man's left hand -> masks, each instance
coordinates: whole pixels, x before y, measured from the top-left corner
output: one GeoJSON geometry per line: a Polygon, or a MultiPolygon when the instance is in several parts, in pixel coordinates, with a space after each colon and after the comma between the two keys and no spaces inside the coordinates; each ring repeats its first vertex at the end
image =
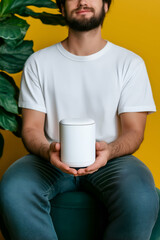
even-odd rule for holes
{"type": "Polygon", "coordinates": [[[106,165],[108,160],[109,160],[110,151],[110,147],[109,146],[106,142],[102,141],[100,142],[96,142],[96,158],[95,162],[91,165],[85,168],[83,168],[79,169],[76,176],[81,176],[94,173],[95,172],[100,168],[106,165]]]}

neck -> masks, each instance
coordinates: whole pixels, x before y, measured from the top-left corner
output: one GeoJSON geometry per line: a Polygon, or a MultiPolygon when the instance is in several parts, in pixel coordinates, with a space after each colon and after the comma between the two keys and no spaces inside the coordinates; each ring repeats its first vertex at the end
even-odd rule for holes
{"type": "Polygon", "coordinates": [[[99,51],[106,45],[106,41],[102,38],[101,33],[101,27],[99,27],[90,31],[84,32],[80,32],[69,29],[69,33],[68,38],[65,39],[62,43],[63,47],[67,50],[73,54],[81,56],[85,56],[90,55],[99,51]]]}

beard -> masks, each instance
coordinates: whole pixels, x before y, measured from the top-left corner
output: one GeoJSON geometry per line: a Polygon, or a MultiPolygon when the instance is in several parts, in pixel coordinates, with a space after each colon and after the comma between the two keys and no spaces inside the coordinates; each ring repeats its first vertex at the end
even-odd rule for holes
{"type": "MultiPolygon", "coordinates": [[[[76,31],[88,31],[96,28],[103,24],[103,22],[105,17],[104,2],[100,12],[98,16],[92,16],[91,18],[87,19],[81,19],[81,20],[69,17],[67,14],[66,9],[65,12],[65,19],[68,26],[72,29],[76,31]]],[[[86,7],[82,8],[84,9],[88,9],[92,11],[93,13],[94,11],[94,9],[86,7]]],[[[80,9],[75,9],[77,10],[73,10],[76,11],[80,9]]]]}

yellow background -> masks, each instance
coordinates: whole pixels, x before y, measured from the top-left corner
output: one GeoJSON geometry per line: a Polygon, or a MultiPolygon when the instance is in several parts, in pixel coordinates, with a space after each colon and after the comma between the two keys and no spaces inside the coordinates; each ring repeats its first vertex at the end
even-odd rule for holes
{"type": "MultiPolygon", "coordinates": [[[[160,146],[159,142],[160,136],[159,119],[160,115],[159,111],[160,103],[159,92],[160,94],[160,34],[159,30],[160,24],[160,17],[159,13],[160,5],[160,0],[113,0],[110,11],[107,15],[102,30],[102,36],[106,39],[114,43],[129,49],[140,55],[145,61],[150,79],[154,97],[157,107],[157,112],[148,116],[147,125],[145,135],[145,139],[140,149],[134,154],[138,157],[148,166],[152,173],[157,187],[160,187],[160,146]]],[[[26,39],[34,41],[34,51],[36,51],[60,41],[66,37],[68,31],[66,27],[45,25],[38,20],[30,18],[26,18],[30,26],[26,36],[26,39]]],[[[0,160],[0,178],[8,167],[17,159],[27,153],[26,152],[20,139],[16,138],[13,134],[7,131],[1,131],[5,139],[5,144],[3,157],[0,160]]],[[[13,76],[16,80],[16,82],[19,86],[20,80],[20,74],[14,74],[13,76]]],[[[43,9],[43,10],[51,12],[51,10],[43,9]]],[[[37,7],[33,9],[40,11],[37,7]]]]}
{"type": "MultiPolygon", "coordinates": [[[[145,139],[139,150],[134,155],[138,157],[148,166],[152,173],[155,180],[156,186],[160,188],[160,131],[159,124],[160,112],[159,114],[160,102],[159,94],[160,92],[160,17],[159,13],[160,5],[160,0],[113,0],[113,3],[109,12],[106,17],[102,31],[103,37],[114,43],[129,49],[140,55],[144,60],[146,64],[157,108],[157,112],[148,116],[147,125],[145,135],[145,139]]],[[[36,51],[60,41],[67,36],[67,28],[59,26],[57,27],[44,25],[38,20],[27,18],[28,23],[31,25],[27,33],[26,38],[34,41],[34,51],[36,51]]],[[[2,158],[0,160],[0,178],[1,178],[6,169],[17,159],[27,153],[20,139],[16,138],[14,135],[7,131],[2,131],[5,141],[4,153],[2,158]]],[[[16,80],[18,86],[20,82],[20,74],[14,74],[13,76],[16,80]]],[[[4,239],[3,238],[0,234],[0,239],[4,239]]],[[[47,11],[49,9],[43,9],[47,11]]]]}

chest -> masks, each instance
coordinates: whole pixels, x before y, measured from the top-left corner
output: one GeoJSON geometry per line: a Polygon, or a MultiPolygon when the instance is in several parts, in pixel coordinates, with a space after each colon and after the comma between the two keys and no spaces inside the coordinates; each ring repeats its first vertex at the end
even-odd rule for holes
{"type": "Polygon", "coordinates": [[[74,64],[69,64],[60,70],[55,68],[50,70],[50,74],[47,75],[47,79],[44,75],[43,84],[43,89],[45,94],[49,94],[50,96],[54,96],[58,98],[62,98],[66,100],[69,99],[75,100],[76,99],[82,99],[84,98],[95,99],[103,101],[113,101],[113,99],[117,101],[120,95],[121,89],[121,80],[117,71],[112,68],[111,65],[104,65],[98,64],[96,65],[91,63],[89,64],[82,64],[78,65],[74,64]]]}

